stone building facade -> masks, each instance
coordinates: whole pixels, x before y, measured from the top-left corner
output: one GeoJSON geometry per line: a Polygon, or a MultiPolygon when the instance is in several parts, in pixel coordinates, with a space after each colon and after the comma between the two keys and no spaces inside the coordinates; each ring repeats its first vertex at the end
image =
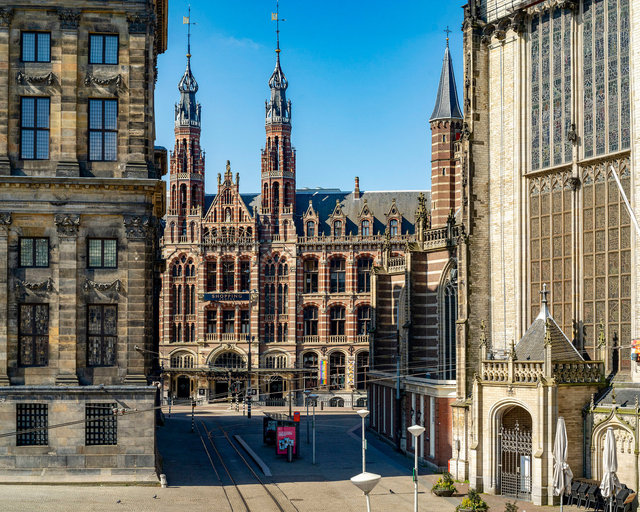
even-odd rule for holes
{"type": "Polygon", "coordinates": [[[275,70],[269,80],[270,96],[265,109],[266,144],[261,154],[261,190],[259,194],[240,194],[239,175],[233,173],[229,161],[224,172],[218,174],[216,195],[205,195],[204,155],[199,143],[201,106],[196,101],[197,86],[188,55],[186,71],[179,84],[180,100],[176,106],[175,127],[176,144],[170,158],[169,204],[161,247],[167,267],[162,277],[160,330],[165,396],[180,399],[226,400],[234,390],[246,389],[250,359],[254,399],[277,403],[290,397],[299,398],[305,388],[315,390],[327,404],[365,405],[370,349],[370,332],[374,319],[370,273],[381,263],[387,247],[393,256],[403,257],[408,242],[414,240],[416,210],[428,208],[428,198],[421,202],[418,192],[361,192],[358,177],[352,192],[329,189],[297,189],[296,153],[292,145],[292,104],[286,97],[288,82],[282,70],[278,48],[275,70]],[[248,302],[251,290],[258,290],[256,304],[248,302]]]}
{"type": "MultiPolygon", "coordinates": [[[[520,495],[542,504],[552,503],[551,452],[557,416],[563,415],[567,423],[574,475],[602,478],[601,453],[607,423],[628,441],[619,445],[620,456],[639,442],[630,390],[640,374],[637,364],[631,362],[629,349],[638,327],[636,233],[624,199],[635,211],[638,186],[632,170],[638,158],[637,126],[638,99],[631,94],[639,75],[640,42],[635,28],[640,22],[638,3],[627,0],[518,1],[472,0],[465,6],[464,37],[464,119],[459,154],[463,187],[461,220],[467,234],[458,244],[458,364],[457,399],[453,406],[453,439],[462,449],[451,461],[457,473],[467,475],[472,485],[490,492],[520,495]],[[554,357],[547,360],[542,352],[523,361],[517,347],[532,342],[528,334],[540,312],[538,293],[547,287],[549,315],[562,335],[548,340],[551,355],[557,344],[568,341],[582,359],[569,361],[554,357]],[[528,488],[508,484],[511,477],[500,462],[504,454],[497,440],[500,433],[531,453],[514,471],[529,476],[528,488]],[[616,409],[608,385],[626,390],[625,414],[616,409]],[[568,396],[581,407],[567,410],[568,396]],[[590,420],[574,421],[578,411],[590,420]]],[[[637,463],[621,475],[629,487],[638,489],[637,463]]]]}
{"type": "Polygon", "coordinates": [[[451,404],[455,399],[456,363],[457,277],[457,239],[463,235],[458,222],[461,193],[460,170],[456,152],[462,128],[462,114],[459,104],[453,66],[447,41],[435,107],[430,119],[432,151],[431,172],[431,210],[427,209],[425,199],[421,198],[417,215],[415,240],[409,243],[403,258],[394,258],[390,252],[373,272],[373,307],[376,313],[376,327],[372,335],[372,366],[370,372],[371,428],[395,443],[397,447],[414,453],[414,439],[406,430],[414,423],[425,427],[425,434],[419,438],[418,455],[424,462],[437,469],[446,469],[452,455],[451,426],[451,404]]]}
{"type": "Polygon", "coordinates": [[[154,347],[154,277],[158,256],[157,219],[164,215],[163,155],[154,148],[154,88],[157,56],[166,49],[167,1],[94,2],[78,0],[61,3],[28,1],[13,6],[6,2],[0,11],[0,210],[0,422],[3,432],[16,432],[0,441],[0,473],[4,482],[108,481],[117,482],[156,480],[154,418],[156,388],[147,385],[154,347]]]}

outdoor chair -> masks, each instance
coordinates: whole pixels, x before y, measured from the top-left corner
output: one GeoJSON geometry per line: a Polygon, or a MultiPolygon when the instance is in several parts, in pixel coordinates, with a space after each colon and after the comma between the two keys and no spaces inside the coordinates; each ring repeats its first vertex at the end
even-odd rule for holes
{"type": "Polygon", "coordinates": [[[598,510],[603,510],[604,502],[602,498],[600,489],[598,485],[592,484],[589,488],[587,492],[587,498],[585,508],[589,509],[598,510]]]}
{"type": "Polygon", "coordinates": [[[578,494],[578,490],[581,484],[581,483],[577,481],[573,481],[571,485],[571,490],[570,494],[565,497],[565,504],[570,505],[577,504],[579,499],[578,494]]]}
{"type": "Polygon", "coordinates": [[[587,493],[590,487],[591,486],[587,483],[582,483],[578,491],[578,507],[586,507],[587,501],[587,493]]]}
{"type": "Polygon", "coordinates": [[[630,512],[632,504],[633,499],[627,500],[632,493],[632,491],[625,486],[616,494],[614,502],[614,510],[617,512],[630,512]]]}

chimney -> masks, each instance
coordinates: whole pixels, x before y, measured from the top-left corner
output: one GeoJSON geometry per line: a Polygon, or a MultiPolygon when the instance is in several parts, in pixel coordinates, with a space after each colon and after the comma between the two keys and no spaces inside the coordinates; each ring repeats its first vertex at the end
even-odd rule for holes
{"type": "Polygon", "coordinates": [[[360,196],[359,179],[356,175],[355,179],[354,198],[359,200],[360,196]]]}

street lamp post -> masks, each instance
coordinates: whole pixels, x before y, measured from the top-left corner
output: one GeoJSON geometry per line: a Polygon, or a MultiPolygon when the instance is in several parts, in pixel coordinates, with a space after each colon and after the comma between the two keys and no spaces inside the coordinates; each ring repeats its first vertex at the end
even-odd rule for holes
{"type": "Polygon", "coordinates": [[[366,500],[367,508],[367,512],[371,512],[370,501],[369,494],[378,483],[382,477],[380,475],[369,473],[364,472],[360,474],[355,476],[350,479],[352,483],[358,487],[364,493],[366,500]]]}
{"type": "Polygon", "coordinates": [[[414,489],[414,512],[418,512],[418,438],[424,433],[425,429],[423,426],[418,425],[414,425],[408,428],[409,432],[412,434],[414,441],[414,467],[413,471],[414,489]]]}
{"type": "Polygon", "coordinates": [[[306,416],[307,438],[307,444],[309,444],[310,440],[310,435],[309,414],[309,402],[310,390],[306,390],[304,391],[306,402],[306,416]]]}
{"type": "Polygon", "coordinates": [[[362,473],[364,474],[366,471],[366,450],[365,427],[365,418],[369,415],[369,411],[365,409],[357,410],[357,414],[361,417],[362,421],[362,473]]]}
{"type": "Polygon", "coordinates": [[[313,407],[313,426],[312,431],[313,429],[312,458],[312,464],[316,465],[316,425],[315,416],[316,402],[320,395],[314,394],[310,394],[309,397],[313,402],[312,409],[313,407]]]}
{"type": "Polygon", "coordinates": [[[253,302],[258,300],[258,290],[255,289],[250,292],[249,309],[249,339],[248,362],[247,372],[248,376],[248,385],[247,392],[248,390],[247,407],[247,418],[251,419],[252,386],[251,369],[251,351],[252,345],[254,338],[251,334],[252,310],[253,302]]]}

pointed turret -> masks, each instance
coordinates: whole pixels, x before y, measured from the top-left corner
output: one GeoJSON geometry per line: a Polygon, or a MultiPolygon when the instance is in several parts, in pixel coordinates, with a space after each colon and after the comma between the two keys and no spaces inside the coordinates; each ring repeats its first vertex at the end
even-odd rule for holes
{"type": "Polygon", "coordinates": [[[280,51],[279,44],[276,53],[277,55],[275,68],[268,82],[271,92],[270,100],[266,104],[266,120],[267,124],[284,123],[290,123],[291,119],[291,102],[286,100],[286,90],[288,87],[288,82],[281,67],[280,60],[280,51]]]}
{"type": "Polygon", "coordinates": [[[191,70],[190,61],[191,57],[190,46],[190,10],[189,8],[188,27],[188,37],[187,62],[185,71],[177,86],[180,93],[180,100],[175,107],[175,121],[176,127],[181,126],[191,126],[200,127],[201,104],[197,103],[195,95],[198,90],[198,85],[191,70]]]}
{"type": "Polygon", "coordinates": [[[463,115],[459,105],[456,85],[454,72],[450,54],[448,38],[443,60],[443,63],[439,85],[435,107],[429,121],[445,119],[462,119],[463,115]]]}

